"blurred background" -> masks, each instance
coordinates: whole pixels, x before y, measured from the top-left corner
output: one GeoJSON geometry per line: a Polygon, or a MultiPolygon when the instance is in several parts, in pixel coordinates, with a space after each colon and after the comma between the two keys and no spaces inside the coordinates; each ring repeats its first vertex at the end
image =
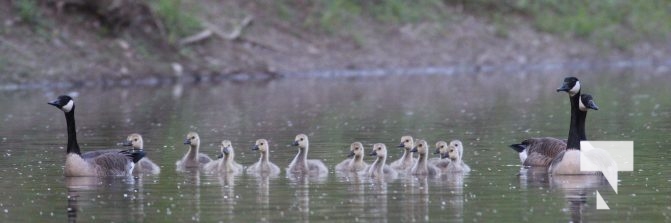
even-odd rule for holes
{"type": "Polygon", "coordinates": [[[638,1],[528,0],[428,0],[424,1],[390,0],[359,1],[353,0],[262,0],[258,1],[172,0],[1,0],[0,5],[0,84],[5,88],[29,85],[43,85],[49,82],[62,85],[111,85],[141,82],[153,83],[183,79],[194,81],[211,78],[224,79],[274,78],[296,74],[317,75],[334,71],[383,69],[388,70],[436,67],[453,72],[482,73],[489,69],[519,72],[531,69],[559,69],[590,66],[654,66],[666,71],[671,44],[671,0],[638,1]]]}

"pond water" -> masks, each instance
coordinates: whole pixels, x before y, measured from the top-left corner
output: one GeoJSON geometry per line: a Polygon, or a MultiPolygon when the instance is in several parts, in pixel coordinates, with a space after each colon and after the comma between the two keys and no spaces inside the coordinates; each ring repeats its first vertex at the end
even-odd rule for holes
{"type": "Polygon", "coordinates": [[[320,79],[289,78],[266,82],[242,83],[231,82],[155,87],[140,86],[127,88],[11,91],[0,92],[0,216],[2,222],[92,221],[115,222],[313,222],[330,221],[351,222],[446,221],[450,222],[557,221],[668,221],[671,214],[671,183],[669,155],[671,120],[671,76],[633,71],[579,73],[584,93],[592,93],[601,110],[589,112],[587,124],[588,137],[593,140],[635,140],[635,163],[633,172],[620,172],[619,194],[599,179],[560,179],[531,174],[520,175],[519,156],[507,146],[529,137],[542,136],[567,137],[569,114],[568,95],[554,91],[562,82],[564,75],[471,75],[395,76],[364,78],[320,79]],[[399,157],[403,151],[394,147],[406,133],[429,141],[430,146],[439,140],[459,139],[465,143],[464,160],[474,170],[466,175],[453,175],[427,179],[407,176],[385,181],[336,174],[333,167],[347,156],[349,143],[361,140],[369,151],[372,143],[387,143],[391,162],[399,157]],[[202,142],[201,151],[215,158],[220,140],[231,139],[236,150],[236,161],[247,166],[257,161],[258,155],[249,149],[257,138],[270,139],[272,161],[284,169],[297,151],[290,145],[296,134],[305,133],[310,137],[310,158],[322,158],[332,173],[321,181],[287,178],[284,172],[278,178],[263,178],[247,175],[224,177],[195,172],[182,173],[175,170],[175,162],[188,150],[182,143],[188,131],[198,131],[202,142]],[[67,178],[62,175],[66,141],[65,121],[62,112],[45,103],[64,93],[76,93],[78,138],[83,151],[116,147],[129,133],[143,134],[148,156],[162,167],[161,175],[135,178],[67,178]],[[597,188],[612,210],[595,210],[597,188]]]}

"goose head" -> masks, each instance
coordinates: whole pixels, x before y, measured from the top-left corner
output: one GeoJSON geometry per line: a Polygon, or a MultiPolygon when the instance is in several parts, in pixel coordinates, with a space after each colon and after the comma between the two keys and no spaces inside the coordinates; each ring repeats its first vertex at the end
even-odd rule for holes
{"type": "Polygon", "coordinates": [[[259,139],[257,140],[256,141],[254,147],[253,146],[252,150],[257,150],[261,153],[266,153],[269,149],[268,141],[265,139],[259,139]]]}
{"type": "Polygon", "coordinates": [[[566,77],[564,80],[563,84],[557,89],[557,93],[562,91],[566,92],[571,96],[573,96],[580,92],[581,88],[581,86],[579,80],[575,77],[566,77]]]}
{"type": "Polygon", "coordinates": [[[198,146],[200,143],[200,139],[197,133],[195,132],[189,132],[186,137],[185,141],[184,142],[185,145],[188,145],[192,147],[198,146]]]}
{"type": "Polygon", "coordinates": [[[461,151],[463,151],[463,146],[461,141],[457,140],[454,140],[450,142],[449,147],[447,153],[449,159],[454,160],[460,159],[461,155],[461,151]]]}
{"type": "Polygon", "coordinates": [[[401,137],[401,141],[399,145],[397,146],[400,148],[404,148],[407,150],[411,150],[414,146],[414,141],[412,136],[406,135],[401,137]]]}
{"type": "Polygon", "coordinates": [[[364,157],[362,156],[364,153],[364,147],[362,143],[360,142],[355,142],[350,145],[350,152],[348,156],[346,157],[364,157]]]}
{"type": "Polygon", "coordinates": [[[579,108],[580,110],[585,112],[589,110],[588,109],[598,110],[599,109],[595,102],[594,101],[592,95],[588,94],[581,94],[581,96],[579,99],[579,108]]]}
{"type": "Polygon", "coordinates": [[[57,99],[47,103],[51,105],[52,105],[62,110],[63,112],[68,113],[74,111],[75,106],[74,105],[74,101],[70,96],[66,95],[62,95],[57,98],[57,99]]]}
{"type": "Polygon", "coordinates": [[[232,157],[234,154],[234,150],[232,146],[232,144],[230,140],[223,140],[221,143],[220,147],[220,151],[221,153],[216,157],[219,158],[228,157],[232,157]]]}
{"type": "Polygon", "coordinates": [[[436,143],[436,149],[434,153],[435,154],[440,154],[440,158],[443,159],[448,158],[447,151],[448,153],[448,143],[444,141],[440,141],[436,143]]]}
{"type": "Polygon", "coordinates": [[[295,138],[295,139],[292,145],[294,146],[298,146],[300,149],[304,149],[307,148],[308,144],[308,139],[307,135],[303,134],[298,134],[295,138]]]}
{"type": "Polygon", "coordinates": [[[371,156],[375,156],[379,158],[385,158],[387,154],[387,152],[386,145],[382,143],[377,143],[373,145],[373,149],[369,155],[371,156]]]}
{"type": "Polygon", "coordinates": [[[411,152],[415,152],[421,155],[425,155],[429,149],[428,147],[428,143],[424,140],[418,140],[417,144],[411,151],[411,152]]]}
{"type": "Polygon", "coordinates": [[[143,149],[143,140],[141,135],[136,133],[132,133],[134,134],[130,134],[127,138],[122,144],[124,146],[130,146],[134,149],[143,149]]]}

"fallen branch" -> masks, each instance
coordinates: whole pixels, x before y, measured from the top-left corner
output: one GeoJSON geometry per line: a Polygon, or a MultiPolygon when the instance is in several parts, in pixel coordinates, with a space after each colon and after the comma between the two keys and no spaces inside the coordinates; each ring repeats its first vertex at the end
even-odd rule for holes
{"type": "Polygon", "coordinates": [[[207,21],[202,20],[202,24],[206,27],[204,30],[195,34],[182,39],[179,42],[180,45],[186,45],[191,44],[202,41],[209,38],[213,35],[215,35],[222,39],[231,41],[239,39],[242,33],[242,30],[249,25],[253,21],[253,17],[247,15],[239,24],[234,27],[232,31],[228,34],[222,31],[215,25],[207,21]]]}

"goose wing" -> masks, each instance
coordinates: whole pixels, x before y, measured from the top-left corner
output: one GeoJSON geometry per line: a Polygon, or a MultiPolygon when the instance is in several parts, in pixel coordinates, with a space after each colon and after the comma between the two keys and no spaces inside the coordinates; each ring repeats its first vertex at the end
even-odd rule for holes
{"type": "Polygon", "coordinates": [[[119,149],[105,149],[103,150],[99,150],[86,152],[82,154],[81,155],[82,158],[86,160],[86,159],[90,159],[106,153],[117,153],[123,150],[119,149]]]}
{"type": "Polygon", "coordinates": [[[528,139],[522,142],[522,144],[526,145],[528,150],[528,157],[523,165],[530,166],[548,166],[552,160],[560,153],[566,150],[566,145],[565,141],[558,139],[550,137],[544,137],[542,138],[534,138],[528,139]]]}
{"type": "Polygon", "coordinates": [[[120,176],[130,174],[134,154],[121,152],[115,153],[109,152],[111,153],[104,153],[97,156],[88,160],[91,163],[95,165],[98,172],[100,176],[120,176]]]}

